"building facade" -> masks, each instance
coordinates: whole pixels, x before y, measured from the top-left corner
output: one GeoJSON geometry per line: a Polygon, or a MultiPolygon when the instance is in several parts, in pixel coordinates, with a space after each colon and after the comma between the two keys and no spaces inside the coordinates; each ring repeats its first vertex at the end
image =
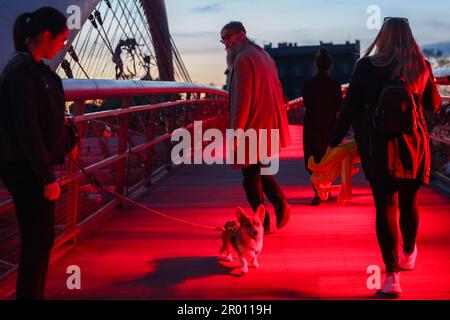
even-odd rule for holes
{"type": "Polygon", "coordinates": [[[279,77],[283,87],[285,95],[291,100],[302,96],[302,90],[304,81],[313,76],[316,73],[314,61],[316,53],[323,47],[328,50],[333,59],[333,65],[330,71],[331,76],[338,80],[341,84],[348,83],[354,66],[360,56],[360,41],[358,39],[353,43],[347,42],[344,44],[337,44],[320,42],[319,46],[299,46],[295,43],[279,43],[277,47],[272,47],[272,43],[263,47],[271,56],[274,60],[277,66],[279,77]]]}

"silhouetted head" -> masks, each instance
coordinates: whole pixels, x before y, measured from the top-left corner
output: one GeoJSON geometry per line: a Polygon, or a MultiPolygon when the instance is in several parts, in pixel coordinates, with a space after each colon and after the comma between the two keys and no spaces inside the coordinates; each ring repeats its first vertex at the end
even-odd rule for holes
{"type": "Polygon", "coordinates": [[[375,50],[374,54],[370,56],[373,63],[378,66],[386,66],[393,65],[393,75],[402,78],[415,90],[423,87],[428,77],[428,71],[423,54],[419,46],[415,40],[407,19],[400,17],[386,17],[382,27],[374,41],[367,50],[364,56],[369,56],[375,50]]]}
{"type": "Polygon", "coordinates": [[[242,23],[238,21],[232,21],[227,24],[222,28],[221,33],[221,43],[223,43],[228,51],[229,49],[234,50],[241,48],[247,41],[246,30],[242,23]]]}
{"type": "Polygon", "coordinates": [[[35,11],[23,13],[16,18],[13,30],[14,46],[16,51],[29,52],[35,57],[49,59],[54,58],[58,51],[64,48],[69,32],[66,21],[66,16],[56,9],[51,7],[43,7],[35,11]]]}
{"type": "Polygon", "coordinates": [[[221,33],[221,40],[220,42],[224,44],[227,52],[227,64],[228,66],[232,65],[239,52],[240,52],[244,49],[250,45],[262,50],[263,49],[253,41],[249,39],[246,34],[246,30],[244,26],[241,22],[237,21],[231,21],[222,28],[221,33]]]}
{"type": "Polygon", "coordinates": [[[315,59],[316,69],[317,67],[318,72],[325,72],[329,71],[332,65],[332,58],[329,54],[327,50],[324,48],[320,48],[319,52],[316,54],[315,59]]]}

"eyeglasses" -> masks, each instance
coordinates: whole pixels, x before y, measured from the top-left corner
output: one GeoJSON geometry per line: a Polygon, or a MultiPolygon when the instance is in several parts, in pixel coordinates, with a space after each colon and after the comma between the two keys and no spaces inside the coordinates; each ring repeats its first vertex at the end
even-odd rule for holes
{"type": "Polygon", "coordinates": [[[385,22],[391,19],[400,19],[404,21],[409,24],[409,22],[407,18],[403,17],[385,17],[383,22],[385,22]]]}
{"type": "Polygon", "coordinates": [[[226,42],[236,33],[228,33],[230,34],[225,34],[220,41],[220,43],[225,44],[225,42],[226,42]]]}

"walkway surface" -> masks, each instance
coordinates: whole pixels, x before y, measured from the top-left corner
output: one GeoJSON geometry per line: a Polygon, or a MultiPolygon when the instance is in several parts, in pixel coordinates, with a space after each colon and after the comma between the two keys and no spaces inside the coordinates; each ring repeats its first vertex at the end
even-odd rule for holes
{"type": "MultiPolygon", "coordinates": [[[[264,247],[259,259],[260,269],[251,269],[247,275],[241,277],[238,259],[231,263],[219,262],[217,257],[221,242],[220,233],[174,223],[127,205],[114,211],[99,228],[81,239],[77,246],[50,266],[47,288],[47,299],[369,299],[375,297],[375,291],[368,289],[366,283],[368,276],[366,270],[369,265],[378,265],[384,270],[375,233],[375,213],[369,187],[360,172],[354,179],[354,196],[351,202],[341,207],[336,204],[336,195],[316,208],[308,205],[312,195],[309,179],[304,167],[300,126],[290,126],[295,143],[283,151],[278,179],[294,209],[290,222],[285,228],[265,237],[264,247]],[[68,290],[66,286],[68,265],[78,265],[81,269],[81,290],[68,290]]],[[[249,209],[241,183],[241,173],[226,166],[188,165],[177,168],[176,172],[159,185],[142,194],[137,201],[179,218],[206,225],[221,226],[228,220],[233,219],[236,205],[249,209]]],[[[420,198],[421,212],[418,245],[419,254],[415,272],[401,272],[402,299],[450,299],[450,204],[448,196],[431,187],[421,188],[420,198]]],[[[270,205],[274,225],[273,208],[270,205]]]]}

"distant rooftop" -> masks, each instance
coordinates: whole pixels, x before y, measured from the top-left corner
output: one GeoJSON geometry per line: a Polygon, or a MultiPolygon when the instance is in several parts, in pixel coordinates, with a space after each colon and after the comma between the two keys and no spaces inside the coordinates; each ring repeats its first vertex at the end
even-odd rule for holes
{"type": "Polygon", "coordinates": [[[271,43],[264,45],[264,49],[273,53],[294,53],[292,54],[304,53],[317,52],[318,49],[322,47],[327,49],[331,53],[337,53],[342,50],[348,52],[349,48],[356,50],[359,54],[360,46],[360,40],[355,40],[355,42],[346,41],[345,43],[341,44],[333,44],[333,42],[326,42],[320,41],[318,45],[308,45],[302,46],[295,42],[294,43],[288,42],[282,42],[278,43],[278,47],[274,47],[271,43]]]}

